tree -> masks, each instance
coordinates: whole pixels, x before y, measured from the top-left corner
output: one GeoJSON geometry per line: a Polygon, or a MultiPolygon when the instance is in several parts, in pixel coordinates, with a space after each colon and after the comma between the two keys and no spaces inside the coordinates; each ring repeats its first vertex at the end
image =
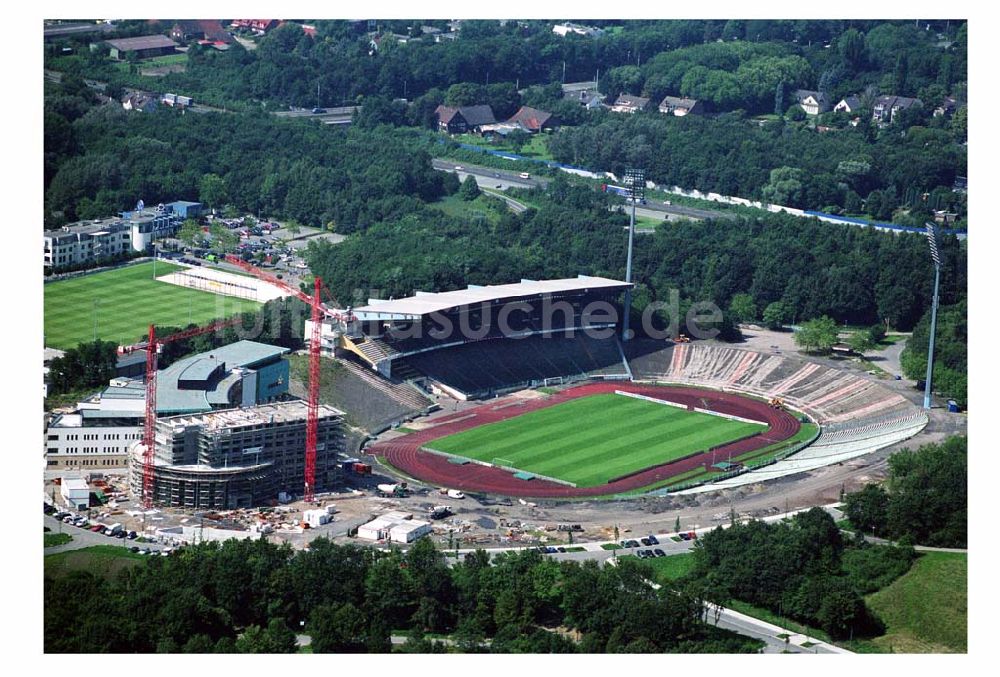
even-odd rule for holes
{"type": "Polygon", "coordinates": [[[274,618],[268,624],[266,629],[256,625],[250,626],[236,641],[235,649],[239,653],[295,653],[297,649],[295,634],[285,626],[284,619],[274,618]]]}
{"type": "Polygon", "coordinates": [[[836,323],[826,315],[804,322],[799,330],[794,334],[793,338],[796,344],[806,351],[819,352],[829,352],[838,340],[838,331],[836,323]]]}
{"type": "Polygon", "coordinates": [[[860,355],[862,355],[876,346],[876,342],[872,337],[871,333],[867,330],[861,330],[852,333],[848,341],[848,343],[852,351],[860,355]]]}
{"type": "Polygon", "coordinates": [[[787,303],[781,300],[770,303],[764,310],[762,318],[766,326],[770,329],[774,330],[781,329],[786,323],[791,321],[792,313],[787,303]]]}
{"type": "Polygon", "coordinates": [[[221,177],[214,173],[204,174],[199,185],[199,194],[200,200],[210,208],[214,209],[223,206],[227,200],[227,192],[225,182],[221,177]]]}
{"type": "Polygon", "coordinates": [[[889,500],[889,495],[882,486],[875,484],[868,484],[860,491],[851,493],[846,496],[844,502],[844,513],[854,527],[864,534],[884,535],[886,531],[889,500]]]}
{"type": "Polygon", "coordinates": [[[840,56],[846,65],[852,72],[860,69],[864,63],[866,46],[864,35],[855,29],[851,28],[844,32],[837,41],[837,49],[840,56]]]}
{"type": "Polygon", "coordinates": [[[352,604],[348,603],[340,606],[324,605],[316,607],[310,616],[307,628],[311,638],[311,646],[314,653],[358,653],[366,651],[366,616],[352,604]]]}
{"type": "Polygon", "coordinates": [[[202,232],[199,223],[194,219],[186,219],[182,224],[176,237],[189,246],[194,246],[195,242],[200,238],[202,232]]]}
{"type": "Polygon", "coordinates": [[[505,140],[516,153],[520,153],[524,145],[530,141],[531,135],[527,132],[521,129],[515,129],[508,133],[505,140]]]}
{"type": "Polygon", "coordinates": [[[463,200],[468,201],[474,201],[481,193],[481,191],[474,175],[468,175],[462,183],[459,193],[463,200]]]}
{"type": "Polygon", "coordinates": [[[793,206],[797,206],[801,203],[803,192],[803,183],[804,175],[801,169],[786,166],[771,170],[769,182],[762,189],[762,196],[765,201],[774,204],[793,206]]]}
{"type": "Polygon", "coordinates": [[[890,499],[887,512],[888,532],[896,539],[907,537],[918,544],[942,547],[967,547],[967,437],[954,436],[939,444],[925,444],[913,452],[897,452],[888,459],[890,472],[888,483],[890,499]]]}
{"type": "Polygon", "coordinates": [[[785,106],[785,83],[780,80],[775,89],[774,104],[774,114],[780,117],[786,109],[785,106]]]}
{"type": "Polygon", "coordinates": [[[752,296],[747,293],[739,293],[734,295],[730,303],[729,312],[737,322],[746,323],[757,319],[757,308],[752,296]]]}

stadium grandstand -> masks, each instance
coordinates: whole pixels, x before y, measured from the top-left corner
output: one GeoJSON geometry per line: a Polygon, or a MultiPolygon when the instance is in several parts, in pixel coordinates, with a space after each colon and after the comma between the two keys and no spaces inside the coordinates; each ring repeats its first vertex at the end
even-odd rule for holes
{"type": "MultiPolygon", "coordinates": [[[[358,321],[352,331],[338,338],[339,355],[347,354],[393,382],[410,381],[430,392],[442,393],[460,400],[487,397],[521,388],[591,378],[615,380],[631,378],[616,332],[619,314],[619,297],[630,285],[622,281],[583,275],[573,278],[540,281],[526,280],[511,284],[479,286],[441,293],[417,292],[414,296],[392,300],[370,299],[367,305],[352,309],[358,321]]],[[[324,337],[334,330],[329,326],[323,327],[324,337]]]]}

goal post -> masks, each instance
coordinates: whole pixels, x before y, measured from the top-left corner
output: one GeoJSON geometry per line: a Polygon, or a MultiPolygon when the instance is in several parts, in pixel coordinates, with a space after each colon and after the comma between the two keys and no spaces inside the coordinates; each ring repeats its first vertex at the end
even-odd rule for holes
{"type": "Polygon", "coordinates": [[[517,471],[519,469],[514,465],[513,460],[497,457],[492,460],[492,465],[498,468],[505,469],[513,471],[517,471]]]}

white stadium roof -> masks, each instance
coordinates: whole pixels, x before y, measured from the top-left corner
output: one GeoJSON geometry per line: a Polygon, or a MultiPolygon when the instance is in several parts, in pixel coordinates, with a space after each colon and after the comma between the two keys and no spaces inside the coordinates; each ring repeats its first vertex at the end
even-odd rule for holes
{"type": "Polygon", "coordinates": [[[563,294],[569,292],[583,292],[593,290],[623,290],[633,285],[623,281],[600,277],[580,275],[576,278],[570,278],[538,281],[523,279],[518,283],[481,286],[470,285],[467,289],[437,293],[417,292],[415,296],[392,300],[369,299],[368,305],[354,308],[353,312],[360,320],[411,319],[468,305],[518,299],[549,294],[563,294]]]}

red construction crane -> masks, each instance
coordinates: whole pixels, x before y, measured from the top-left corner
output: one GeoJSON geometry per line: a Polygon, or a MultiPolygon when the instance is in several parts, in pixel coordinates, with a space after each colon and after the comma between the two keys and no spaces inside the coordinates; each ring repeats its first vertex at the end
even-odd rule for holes
{"type": "Polygon", "coordinates": [[[146,349],[145,407],[143,441],[144,448],[143,457],[143,480],[142,501],[145,509],[152,507],[153,489],[153,463],[155,439],[156,407],[157,357],[162,345],[172,342],[212,332],[239,323],[241,318],[237,316],[224,320],[220,320],[204,326],[187,329],[159,339],[155,335],[155,325],[150,325],[147,341],[132,345],[119,347],[119,353],[126,353],[141,349],[146,349]]]}
{"type": "MultiPolygon", "coordinates": [[[[350,312],[328,307],[316,298],[294,287],[275,275],[261,269],[233,254],[226,254],[225,262],[238,267],[257,278],[269,283],[285,292],[298,298],[311,306],[317,303],[322,314],[344,323],[351,322],[354,318],[350,312]]],[[[322,280],[317,277],[320,286],[322,287],[322,280]]]]}
{"type": "Polygon", "coordinates": [[[311,327],[309,347],[309,380],[307,404],[307,416],[304,487],[304,501],[314,501],[315,487],[315,467],[318,432],[318,413],[320,378],[320,359],[322,319],[324,315],[345,324],[354,319],[349,310],[345,312],[328,307],[321,302],[322,279],[316,275],[314,279],[314,294],[311,296],[269,273],[258,268],[234,255],[225,256],[226,262],[236,266],[254,276],[275,286],[309,304],[311,311],[311,327]]]}

